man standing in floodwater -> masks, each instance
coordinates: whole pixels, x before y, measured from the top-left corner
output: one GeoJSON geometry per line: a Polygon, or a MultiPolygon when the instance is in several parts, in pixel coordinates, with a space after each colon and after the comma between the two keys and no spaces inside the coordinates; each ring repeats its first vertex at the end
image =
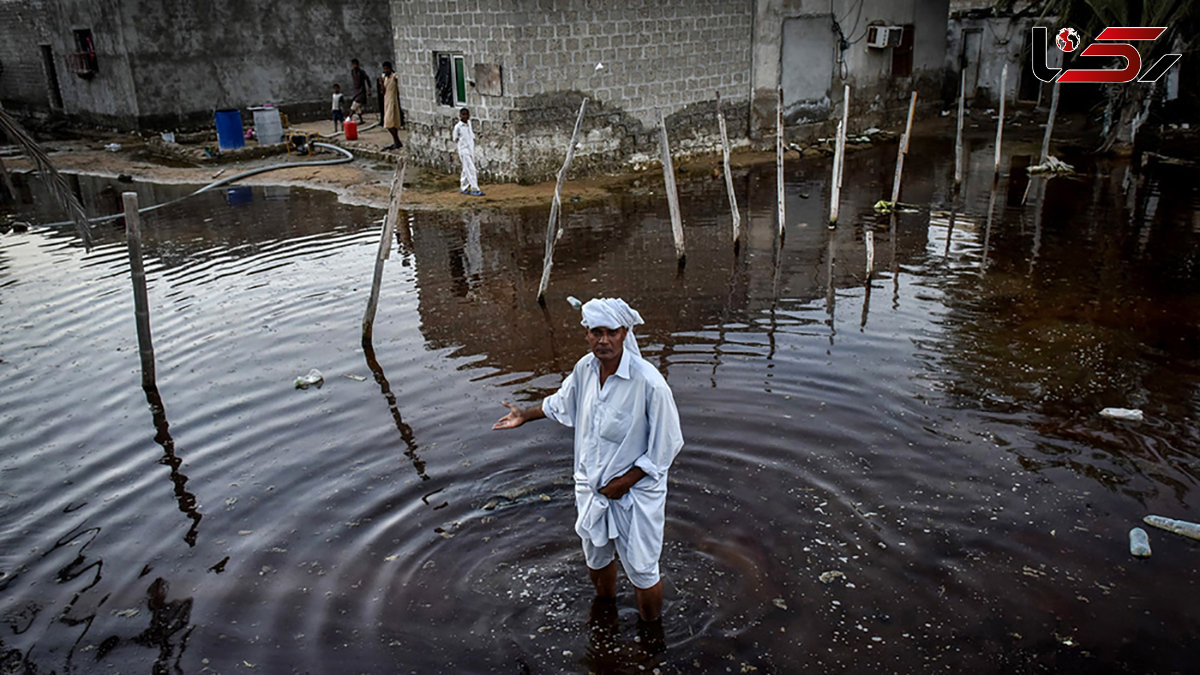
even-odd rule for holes
{"type": "Polygon", "coordinates": [[[600,298],[585,303],[581,309],[590,353],[581,358],[556,392],[537,405],[524,409],[504,401],[510,412],[493,425],[493,429],[510,429],[545,416],[574,429],[574,471],[577,518],[575,525],[598,600],[616,599],[617,558],[635,588],[639,614],[644,622],[658,622],[661,618],[663,595],[659,566],[663,537],[668,468],[684,444],[678,414],[670,387],[657,369],[641,356],[632,327],[644,323],[641,316],[621,299],[600,298]]]}

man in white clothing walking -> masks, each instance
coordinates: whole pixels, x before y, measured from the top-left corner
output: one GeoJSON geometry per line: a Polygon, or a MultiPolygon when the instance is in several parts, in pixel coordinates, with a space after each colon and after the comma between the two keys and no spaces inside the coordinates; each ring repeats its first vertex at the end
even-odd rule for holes
{"type": "Polygon", "coordinates": [[[474,196],[480,196],[484,194],[478,186],[475,164],[475,152],[473,128],[470,123],[470,113],[468,108],[464,107],[460,110],[460,120],[455,126],[451,136],[456,143],[462,166],[460,181],[460,192],[474,196]]]}
{"type": "Polygon", "coordinates": [[[671,390],[658,370],[641,356],[632,328],[644,320],[621,299],[592,299],[581,308],[590,352],[578,361],[557,392],[545,398],[540,404],[524,409],[506,402],[510,412],[496,423],[492,429],[509,429],[546,416],[574,429],[574,472],[577,515],[575,529],[581,539],[589,574],[599,598],[616,597],[617,557],[635,589],[639,613],[644,622],[660,620],[663,598],[659,561],[662,548],[668,469],[683,444],[678,414],[671,390]]]}

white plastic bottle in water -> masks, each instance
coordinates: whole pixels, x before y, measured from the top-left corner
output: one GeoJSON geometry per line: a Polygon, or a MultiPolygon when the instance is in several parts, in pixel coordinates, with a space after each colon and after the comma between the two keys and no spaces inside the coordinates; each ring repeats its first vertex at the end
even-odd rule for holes
{"type": "Polygon", "coordinates": [[[1147,532],[1138,526],[1129,531],[1130,548],[1130,552],[1133,556],[1140,557],[1149,557],[1151,553],[1147,532]]]}

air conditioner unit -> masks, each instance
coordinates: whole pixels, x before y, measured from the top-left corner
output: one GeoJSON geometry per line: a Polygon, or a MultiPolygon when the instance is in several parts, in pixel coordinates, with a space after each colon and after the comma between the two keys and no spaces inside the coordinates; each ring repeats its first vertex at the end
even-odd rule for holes
{"type": "Polygon", "coordinates": [[[867,36],[867,46],[871,48],[892,48],[900,46],[903,35],[903,26],[891,26],[873,25],[868,27],[867,36]]]}

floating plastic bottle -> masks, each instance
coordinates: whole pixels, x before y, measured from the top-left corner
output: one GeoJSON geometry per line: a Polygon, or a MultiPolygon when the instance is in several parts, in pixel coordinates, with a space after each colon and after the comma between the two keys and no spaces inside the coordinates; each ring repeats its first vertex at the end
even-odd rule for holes
{"type": "Polygon", "coordinates": [[[1142,410],[1136,409],[1114,408],[1110,407],[1100,411],[1100,415],[1104,417],[1125,421],[1132,421],[1141,422],[1144,418],[1142,410]]]}
{"type": "Polygon", "coordinates": [[[1129,531],[1130,548],[1130,552],[1133,556],[1140,557],[1149,557],[1151,554],[1147,532],[1138,526],[1129,531]]]}
{"type": "Polygon", "coordinates": [[[1146,523],[1155,527],[1177,534],[1197,540],[1200,540],[1200,524],[1185,521],[1177,520],[1155,515],[1148,515],[1142,520],[1146,523]]]}
{"type": "Polygon", "coordinates": [[[306,375],[298,377],[295,382],[295,387],[301,389],[306,389],[311,386],[315,386],[320,387],[323,382],[323,375],[318,369],[311,369],[306,375]]]}

